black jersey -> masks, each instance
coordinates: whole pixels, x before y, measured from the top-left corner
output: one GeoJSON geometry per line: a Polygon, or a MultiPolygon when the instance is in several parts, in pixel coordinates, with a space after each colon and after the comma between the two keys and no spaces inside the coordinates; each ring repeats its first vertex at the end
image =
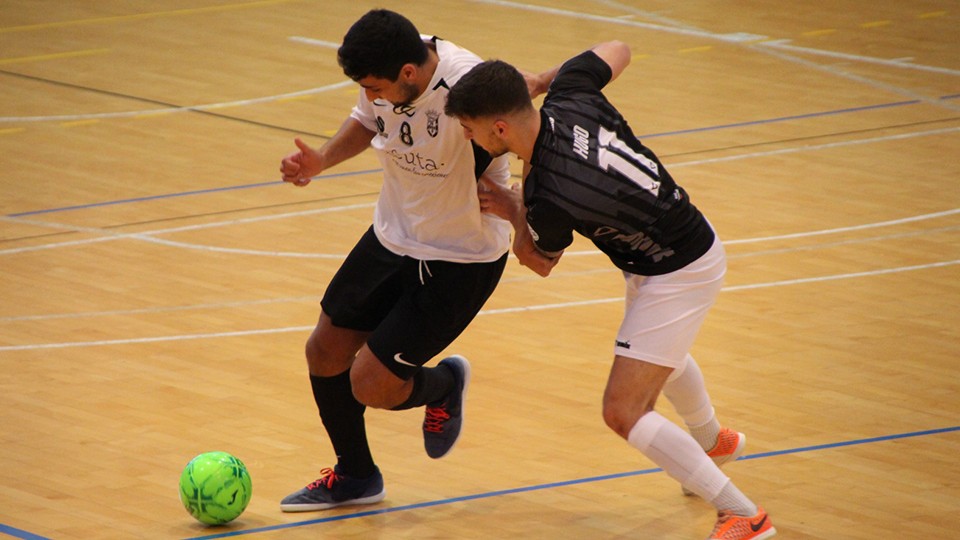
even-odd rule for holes
{"type": "Polygon", "coordinates": [[[572,232],[576,231],[589,239],[621,269],[638,275],[660,275],[680,269],[704,254],[714,242],[713,230],[682,188],[677,185],[658,158],[635,137],[624,118],[602,95],[601,90],[612,78],[610,67],[591,50],[564,63],[550,87],[540,113],[542,122],[531,160],[532,168],[525,181],[524,194],[528,222],[538,247],[549,252],[561,251],[572,243],[572,232]]]}

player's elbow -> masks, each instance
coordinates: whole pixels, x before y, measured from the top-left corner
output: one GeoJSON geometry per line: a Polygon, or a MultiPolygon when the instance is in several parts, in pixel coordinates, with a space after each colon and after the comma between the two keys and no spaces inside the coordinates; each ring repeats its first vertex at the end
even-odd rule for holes
{"type": "Polygon", "coordinates": [[[538,264],[533,267],[533,270],[540,276],[545,278],[550,275],[552,269],[552,265],[548,265],[538,264]]]}
{"type": "Polygon", "coordinates": [[[622,41],[616,40],[605,42],[593,49],[595,53],[610,66],[612,74],[611,81],[616,79],[620,75],[630,62],[631,58],[631,53],[629,45],[622,41]]]}
{"type": "Polygon", "coordinates": [[[618,40],[614,40],[609,42],[611,49],[619,55],[628,59],[631,57],[631,50],[628,44],[622,41],[618,40]]]}

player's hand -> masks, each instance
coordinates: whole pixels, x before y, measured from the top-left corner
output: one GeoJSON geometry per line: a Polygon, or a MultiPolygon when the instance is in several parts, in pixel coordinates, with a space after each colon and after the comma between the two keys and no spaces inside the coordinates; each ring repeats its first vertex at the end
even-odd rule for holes
{"type": "Polygon", "coordinates": [[[302,187],[310,183],[312,177],[320,173],[323,169],[322,158],[318,151],[312,148],[299,138],[294,141],[299,151],[290,154],[282,159],[280,169],[283,181],[302,187]]]}
{"type": "Polygon", "coordinates": [[[534,73],[520,69],[518,69],[525,81],[531,100],[542,94],[548,92],[549,88],[559,71],[560,64],[550,69],[541,73],[534,73]]]}
{"type": "Polygon", "coordinates": [[[512,223],[516,221],[522,214],[522,196],[519,183],[514,183],[510,188],[497,183],[482,175],[478,183],[478,194],[481,212],[495,215],[512,223]]]}

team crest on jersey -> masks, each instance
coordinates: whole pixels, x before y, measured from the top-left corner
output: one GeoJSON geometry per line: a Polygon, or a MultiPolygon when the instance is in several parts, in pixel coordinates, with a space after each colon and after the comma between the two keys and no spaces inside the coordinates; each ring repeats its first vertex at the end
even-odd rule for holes
{"type": "Polygon", "coordinates": [[[438,134],[439,118],[440,114],[436,111],[433,110],[429,110],[425,113],[427,117],[427,132],[431,137],[435,138],[438,134]]]}

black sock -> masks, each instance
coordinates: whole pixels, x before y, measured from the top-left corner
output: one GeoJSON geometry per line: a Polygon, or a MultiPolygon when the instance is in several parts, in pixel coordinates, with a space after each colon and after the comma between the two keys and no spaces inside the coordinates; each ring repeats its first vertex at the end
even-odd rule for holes
{"type": "Polygon", "coordinates": [[[338,464],[342,473],[355,478],[366,478],[377,472],[369,447],[366,435],[364,417],[365,406],[354,397],[350,380],[350,369],[341,374],[333,377],[310,376],[313,393],[322,420],[338,458],[338,464]]]}
{"type": "Polygon", "coordinates": [[[452,391],[455,381],[452,371],[445,366],[438,366],[431,368],[425,368],[418,370],[413,379],[413,388],[411,394],[406,401],[396,406],[391,410],[403,410],[418,407],[442,400],[452,391]]]}

